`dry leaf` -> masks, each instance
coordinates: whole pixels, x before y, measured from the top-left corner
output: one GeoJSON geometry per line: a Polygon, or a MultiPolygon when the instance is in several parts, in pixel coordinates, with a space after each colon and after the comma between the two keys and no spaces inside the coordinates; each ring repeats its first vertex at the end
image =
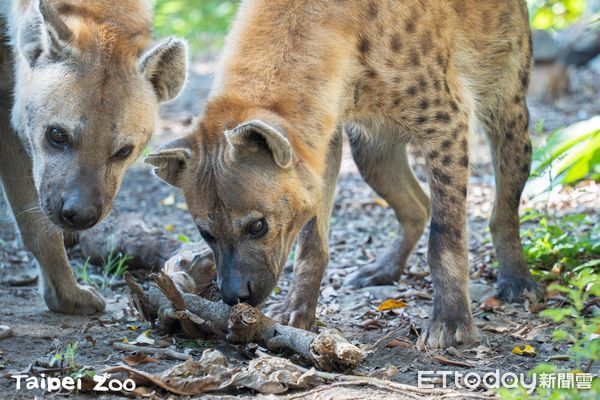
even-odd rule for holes
{"type": "Polygon", "coordinates": [[[175,204],[175,197],[173,193],[170,193],[167,197],[160,201],[160,205],[165,206],[171,206],[175,204]]]}
{"type": "Polygon", "coordinates": [[[372,202],[384,208],[389,208],[389,203],[384,199],[380,197],[376,197],[372,202]]]}
{"type": "Polygon", "coordinates": [[[136,382],[137,386],[145,386],[154,385],[176,394],[192,396],[215,391],[223,391],[228,389],[237,390],[241,388],[246,388],[265,394],[278,394],[283,393],[290,389],[307,389],[318,385],[323,382],[314,369],[306,371],[286,359],[264,355],[259,358],[250,361],[248,366],[243,369],[228,366],[225,356],[217,350],[209,349],[204,351],[200,361],[188,360],[157,374],[152,374],[147,372],[134,369],[124,365],[109,368],[104,371],[110,373],[125,372],[136,382]]]}
{"type": "Polygon", "coordinates": [[[502,305],[502,301],[497,297],[495,295],[484,300],[480,307],[482,310],[487,311],[493,311],[499,309],[502,305]]]}
{"type": "Polygon", "coordinates": [[[131,366],[147,363],[157,362],[157,360],[153,358],[143,354],[138,354],[134,355],[130,355],[123,358],[124,362],[131,366]]]}
{"type": "Polygon", "coordinates": [[[412,342],[407,338],[405,337],[401,337],[403,338],[397,338],[393,339],[386,344],[385,347],[388,348],[394,348],[398,347],[407,349],[409,348],[413,348],[414,346],[412,342]]]}
{"type": "Polygon", "coordinates": [[[527,344],[522,348],[518,346],[515,346],[512,351],[512,354],[524,356],[529,356],[531,357],[536,356],[536,352],[534,348],[530,345],[527,344]]]}
{"type": "Polygon", "coordinates": [[[495,325],[497,326],[491,325],[485,325],[485,326],[481,328],[481,330],[489,332],[502,334],[508,332],[512,329],[511,328],[507,326],[501,326],[495,325]]]}
{"type": "Polygon", "coordinates": [[[130,342],[132,344],[145,344],[152,345],[156,342],[155,341],[154,339],[150,338],[150,330],[145,330],[147,331],[142,332],[135,340],[130,342]]]}
{"type": "Polygon", "coordinates": [[[388,299],[384,301],[377,307],[377,311],[384,311],[398,308],[402,308],[407,307],[407,303],[401,300],[392,299],[388,299]]]}
{"type": "Polygon", "coordinates": [[[385,322],[378,320],[371,319],[367,319],[361,323],[361,327],[366,330],[375,330],[380,329],[385,326],[385,322]]]}
{"type": "Polygon", "coordinates": [[[474,364],[467,362],[460,361],[456,360],[452,360],[442,355],[437,354],[433,354],[432,358],[441,363],[445,365],[463,367],[471,368],[475,366],[474,364]]]}

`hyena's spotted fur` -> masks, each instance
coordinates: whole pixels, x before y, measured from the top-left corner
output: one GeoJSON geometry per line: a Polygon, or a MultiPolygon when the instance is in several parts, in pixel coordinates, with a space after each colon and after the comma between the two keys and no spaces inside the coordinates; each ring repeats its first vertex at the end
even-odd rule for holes
{"type": "Polygon", "coordinates": [[[320,282],[328,260],[327,236],[332,195],[339,164],[339,129],[344,126],[350,138],[353,155],[366,181],[394,208],[402,233],[378,262],[350,276],[347,283],[357,286],[392,283],[398,278],[430,215],[429,259],[435,292],[432,321],[421,337],[421,343],[443,347],[475,339],[467,292],[468,278],[466,203],[469,170],[468,137],[478,121],[488,133],[494,155],[497,192],[491,228],[500,264],[499,289],[504,300],[518,300],[524,288],[536,288],[524,263],[519,236],[518,204],[529,171],[531,155],[525,94],[528,83],[531,48],[526,5],[520,0],[307,1],[263,1],[244,1],[228,40],[212,96],[193,134],[151,158],[159,176],[182,188],[194,219],[215,250],[224,298],[232,301],[262,302],[276,282],[294,237],[302,231],[290,294],[275,313],[282,321],[307,328],[313,323],[320,282]],[[425,154],[432,204],[410,172],[405,147],[408,141],[417,144],[425,154]],[[256,214],[273,226],[265,236],[253,241],[243,235],[243,222],[256,214]]]}
{"type": "Polygon", "coordinates": [[[26,248],[33,253],[40,266],[40,281],[46,303],[52,311],[88,314],[104,310],[104,299],[92,288],[78,285],[69,265],[63,243],[62,228],[73,230],[88,228],[99,221],[108,213],[126,169],[143,150],[153,133],[159,103],[175,96],[185,81],[185,44],[177,40],[166,41],[145,52],[151,40],[152,16],[150,4],[142,0],[1,0],[0,5],[0,179],[26,248]],[[49,138],[51,131],[65,140],[64,144],[53,143],[49,138]]]}

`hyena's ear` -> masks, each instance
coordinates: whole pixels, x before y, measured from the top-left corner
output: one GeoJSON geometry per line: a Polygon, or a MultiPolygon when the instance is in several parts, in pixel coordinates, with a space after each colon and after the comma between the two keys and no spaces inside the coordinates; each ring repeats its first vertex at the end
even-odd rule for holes
{"type": "Polygon", "coordinates": [[[154,166],[154,173],[160,178],[172,186],[179,187],[179,178],[185,169],[192,155],[192,150],[188,138],[184,137],[168,143],[162,146],[153,153],[149,154],[144,161],[154,166]]]}
{"type": "Polygon", "coordinates": [[[286,135],[278,129],[260,120],[252,120],[240,125],[234,129],[226,133],[227,137],[234,148],[243,150],[257,146],[266,146],[271,153],[276,164],[282,168],[289,168],[292,164],[292,148],[286,135]]]}
{"type": "Polygon", "coordinates": [[[140,64],[141,68],[145,76],[152,84],[156,93],[159,102],[164,102],[172,100],[178,95],[185,83],[187,70],[187,46],[185,41],[177,38],[172,37],[164,40],[141,57],[140,64]]]}
{"type": "Polygon", "coordinates": [[[28,7],[24,14],[22,22],[19,27],[17,44],[20,51],[31,67],[35,66],[36,62],[43,53],[50,53],[56,56],[60,56],[70,51],[71,47],[69,43],[72,37],[72,33],[53,7],[47,0],[34,0],[29,2],[28,7]]]}

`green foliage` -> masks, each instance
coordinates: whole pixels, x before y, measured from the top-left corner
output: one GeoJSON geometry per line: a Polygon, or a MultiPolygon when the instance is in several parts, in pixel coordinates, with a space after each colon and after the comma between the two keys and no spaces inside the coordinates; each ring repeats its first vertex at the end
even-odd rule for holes
{"type": "Polygon", "coordinates": [[[103,289],[110,286],[114,283],[115,279],[121,278],[126,271],[128,267],[127,262],[131,260],[133,257],[119,253],[115,256],[113,252],[110,252],[108,258],[104,262],[102,271],[102,275],[103,279],[101,285],[103,289]]]}
{"type": "Polygon", "coordinates": [[[78,347],[78,342],[71,342],[67,346],[63,354],[58,352],[53,354],[49,362],[49,367],[57,366],[71,370],[77,369],[77,365],[75,360],[76,356],[76,351],[78,347]]]}
{"type": "Polygon", "coordinates": [[[193,50],[208,50],[222,46],[223,38],[238,7],[238,1],[200,0],[154,0],[155,22],[155,31],[158,36],[174,35],[186,38],[193,50]]]}
{"type": "Polygon", "coordinates": [[[598,263],[597,260],[600,256],[600,227],[595,216],[580,214],[567,215],[559,219],[552,219],[536,210],[526,209],[520,222],[525,222],[538,219],[538,224],[535,228],[525,229],[521,233],[525,258],[532,270],[532,274],[540,280],[551,280],[560,278],[561,274],[569,274],[589,262],[593,265],[598,263]]]}
{"type": "Polygon", "coordinates": [[[564,372],[588,372],[591,364],[600,360],[600,317],[588,308],[592,299],[600,297],[600,277],[597,272],[600,265],[600,226],[595,215],[573,214],[558,218],[552,218],[547,214],[530,209],[524,211],[521,222],[539,221],[535,228],[523,230],[522,235],[525,258],[536,278],[552,282],[547,288],[547,292],[557,292],[565,296],[565,300],[557,307],[544,309],[539,315],[561,325],[553,331],[552,340],[556,342],[565,342],[569,344],[569,357],[576,363],[576,369],[572,371],[559,370],[554,364],[541,363],[529,373],[537,374],[538,386],[534,393],[528,394],[524,388],[499,390],[500,397],[505,400],[548,399],[580,400],[597,398],[600,393],[600,379],[594,378],[591,390],[584,390],[540,387],[540,375],[564,372]]]}
{"type": "MultiPolygon", "coordinates": [[[[569,355],[576,363],[576,368],[573,372],[588,371],[593,363],[600,360],[600,317],[586,310],[591,299],[600,296],[600,277],[597,272],[598,260],[594,260],[574,269],[571,276],[565,284],[551,284],[546,290],[551,291],[557,291],[567,296],[563,307],[543,310],[540,315],[562,325],[553,332],[553,341],[571,343],[569,355]]],[[[598,398],[600,391],[600,379],[596,377],[593,381],[591,390],[584,390],[540,387],[539,383],[540,375],[562,372],[554,364],[541,363],[529,373],[537,373],[538,387],[533,394],[527,394],[523,388],[513,390],[503,389],[498,392],[502,399],[513,399],[517,400],[534,399],[566,399],[573,400],[598,398]]]]}
{"type": "Polygon", "coordinates": [[[530,16],[530,20],[531,24],[534,29],[563,29],[580,18],[584,12],[586,3],[585,0],[527,0],[530,16]]]}
{"type": "Polygon", "coordinates": [[[584,179],[600,180],[600,117],[595,117],[590,120],[579,122],[569,127],[552,132],[544,145],[534,150],[532,176],[536,177],[548,174],[550,183],[549,189],[557,182],[563,184],[571,184],[584,179]]]}
{"type": "Polygon", "coordinates": [[[190,243],[191,241],[189,237],[183,234],[179,234],[178,236],[177,234],[177,239],[181,242],[185,244],[190,243]]]}

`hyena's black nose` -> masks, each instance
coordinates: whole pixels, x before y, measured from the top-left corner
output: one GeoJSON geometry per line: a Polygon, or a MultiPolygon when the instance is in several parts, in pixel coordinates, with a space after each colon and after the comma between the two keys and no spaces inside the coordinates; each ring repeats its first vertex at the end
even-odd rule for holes
{"type": "Polygon", "coordinates": [[[89,228],[95,225],[98,221],[100,217],[100,208],[96,203],[96,201],[86,201],[87,199],[82,198],[81,193],[77,191],[63,197],[63,204],[59,216],[60,221],[69,229],[80,230],[89,228]]]}
{"type": "Polygon", "coordinates": [[[222,298],[225,303],[231,306],[240,303],[246,303],[250,300],[251,296],[251,285],[249,281],[245,284],[235,284],[233,281],[231,285],[224,282],[224,283],[221,289],[222,298]]]}

